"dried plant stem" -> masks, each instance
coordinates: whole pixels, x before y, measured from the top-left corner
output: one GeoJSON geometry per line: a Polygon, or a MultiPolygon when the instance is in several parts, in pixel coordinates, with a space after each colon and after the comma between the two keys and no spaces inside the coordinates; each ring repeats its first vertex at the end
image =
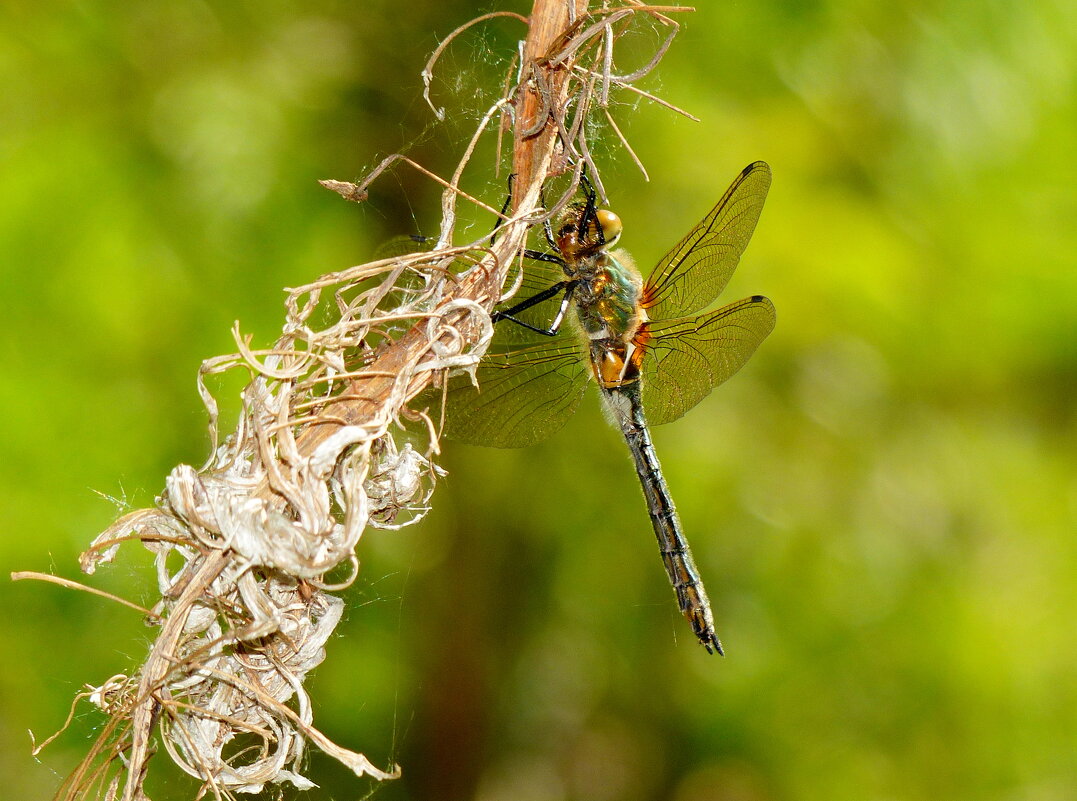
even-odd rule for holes
{"type": "Polygon", "coordinates": [[[118,603],[139,612],[150,619],[159,618],[156,613],[119,596],[64,578],[32,571],[13,571],[10,576],[13,581],[32,579],[46,582],[89,593],[118,603]]]}
{"type": "Polygon", "coordinates": [[[168,673],[176,667],[169,655],[174,653],[194,603],[200,598],[229,562],[232,555],[227,549],[210,553],[203,561],[175,603],[174,612],[165,622],[144,665],[136,696],[137,701],[131,713],[132,739],[124,798],[137,799],[141,791],[140,785],[150,750],[149,744],[155,718],[159,709],[158,689],[165,684],[168,673]]]}
{"type": "Polygon", "coordinates": [[[437,428],[424,410],[411,410],[408,403],[451,368],[474,369],[493,334],[489,311],[500,299],[509,268],[523,252],[530,227],[569,200],[586,164],[599,191],[603,185],[588,145],[590,115],[599,107],[617,137],[628,146],[608,109],[610,89],[627,88],[652,98],[631,84],[654,69],[678,28],[665,14],[685,8],[646,5],[636,0],[588,13],[586,0],[536,0],[528,19],[505,11],[484,15],[448,35],[423,70],[427,100],[438,55],[469,26],[505,15],[528,23],[514,86],[486,111],[451,177],[444,179],[402,155],[389,156],[363,182],[322,181],[348,200],[363,201],[373,180],[400,160],[443,186],[441,232],[436,248],[353,266],[289,291],[283,335],[272,347],[259,351],[235,328],[236,353],[203,362],[199,385],[214,435],[213,454],[200,470],[182,464],[173,470],[156,508],[132,511],[96,538],[81,560],[86,573],[111,560],[121,544],[136,540],[154,553],[161,599],[151,610],[127,603],[161,626],[143,666],[131,677],[115,676],[87,695],[110,716],[84,763],[69,776],[57,797],[70,801],[91,796],[140,801],[156,730],[175,763],[204,782],[201,794],[227,799],[284,780],[304,789],[314,785],[298,773],[305,744],[312,743],[363,777],[394,778],[399,768],[379,769],[362,755],[337,746],[315,728],[303,679],[325,656],[324,646],[343,613],[343,602],[331,593],[349,585],[357,573],[356,545],[366,526],[394,529],[423,517],[436,475],[437,428]],[[498,214],[492,205],[459,188],[480,137],[503,115],[512,118],[513,208],[502,217],[495,240],[453,245],[458,201],[498,214]],[[632,19],[670,28],[652,59],[631,74],[614,75],[614,45],[632,19]],[[238,428],[219,443],[216,402],[204,378],[239,367],[250,372],[238,428]],[[420,421],[432,435],[426,453],[398,446],[393,434],[411,421],[420,421]],[[572,170],[573,180],[553,209],[542,209],[542,187],[548,177],[572,170]],[[227,757],[224,746],[239,734],[261,739],[261,745],[227,757]]]}
{"type": "MultiPolygon", "coordinates": [[[[514,218],[504,226],[486,269],[474,271],[461,282],[458,291],[447,294],[446,305],[456,299],[466,298],[490,308],[497,299],[509,265],[523,244],[532,214],[540,208],[540,192],[543,182],[549,174],[557,136],[556,126],[548,115],[544,121],[539,112],[550,107],[550,97],[558,110],[565,106],[567,69],[547,64],[544,58],[568,25],[570,17],[579,17],[587,7],[583,0],[535,0],[523,53],[524,63],[537,74],[543,74],[550,95],[542,96],[529,81],[521,81],[515,101],[516,111],[513,165],[517,190],[513,198],[514,218]],[[537,134],[526,133],[537,128],[537,134]]],[[[308,428],[297,441],[300,453],[307,455],[333,434],[335,428],[346,425],[356,425],[370,419],[371,411],[380,407],[394,385],[394,380],[430,348],[429,335],[423,324],[417,324],[369,368],[364,377],[356,380],[353,396],[357,401],[336,405],[333,423],[308,428]]],[[[466,344],[476,342],[479,331],[476,327],[458,324],[468,315],[461,310],[445,323],[461,331],[466,344]]],[[[413,397],[425,387],[426,382],[420,382],[409,387],[408,397],[413,397]]]]}
{"type": "MultiPolygon", "coordinates": [[[[499,288],[513,254],[522,247],[528,224],[519,212],[529,213],[538,208],[541,184],[548,174],[556,140],[556,127],[548,118],[541,126],[537,135],[524,138],[519,132],[534,127],[540,102],[537,92],[526,82],[522,83],[516,101],[518,109],[513,164],[520,190],[514,199],[516,219],[507,224],[499,240],[499,249],[484,270],[474,270],[461,284],[456,297],[479,301],[489,309],[499,295],[499,288]]],[[[310,457],[322,445],[344,427],[369,425],[380,430],[391,421],[375,419],[396,387],[398,376],[414,372],[416,362],[432,348],[427,326],[420,321],[353,380],[351,390],[341,395],[342,401],[332,404],[330,413],[307,424],[296,440],[296,450],[301,457],[310,457]]],[[[233,554],[223,549],[206,557],[175,603],[175,610],[162,629],[143,668],[136,698],[141,699],[130,715],[133,726],[125,799],[136,799],[149,755],[149,740],[158,708],[157,692],[175,666],[170,656],[175,652],[187,618],[178,610],[189,610],[228,566],[233,554]]],[[[564,103],[567,70],[540,65],[540,56],[548,52],[557,36],[567,27],[570,4],[553,0],[536,0],[523,56],[536,72],[547,68],[551,74],[546,82],[558,108],[564,103]]],[[[446,325],[457,326],[464,338],[480,336],[478,326],[462,324],[469,312],[453,312],[446,325]]],[[[409,387],[404,400],[416,395],[430,378],[430,373],[409,387]]],[[[460,193],[456,185],[439,180],[419,165],[406,161],[444,185],[447,192],[460,193]]],[[[368,771],[379,778],[389,778],[396,774],[379,771],[371,765],[368,771]]],[[[271,486],[264,481],[258,494],[270,498],[271,486]]],[[[582,14],[586,3],[574,2],[573,13],[582,14]]],[[[447,306],[455,299],[451,294],[445,302],[447,306]]],[[[447,336],[438,341],[448,346],[447,336]]]]}

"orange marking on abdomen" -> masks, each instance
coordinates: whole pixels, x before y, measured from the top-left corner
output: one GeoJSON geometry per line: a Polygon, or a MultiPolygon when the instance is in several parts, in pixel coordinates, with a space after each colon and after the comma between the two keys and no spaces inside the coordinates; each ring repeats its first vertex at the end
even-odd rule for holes
{"type": "Polygon", "coordinates": [[[593,372],[598,383],[604,388],[609,389],[626,386],[639,380],[644,350],[636,346],[634,340],[630,346],[618,345],[612,347],[592,346],[591,357],[593,372]]]}
{"type": "Polygon", "coordinates": [[[592,361],[597,380],[602,387],[607,388],[621,386],[624,367],[624,360],[620,354],[609,350],[603,350],[599,358],[592,361]]]}

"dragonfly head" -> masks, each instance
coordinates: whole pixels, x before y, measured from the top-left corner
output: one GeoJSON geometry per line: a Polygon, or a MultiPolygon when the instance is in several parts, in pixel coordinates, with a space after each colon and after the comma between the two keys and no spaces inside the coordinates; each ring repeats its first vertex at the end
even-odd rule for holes
{"type": "Polygon", "coordinates": [[[623,224],[618,215],[608,209],[588,209],[588,204],[581,202],[570,205],[562,216],[556,239],[561,255],[569,260],[591,255],[614,244],[622,234],[623,224]]]}

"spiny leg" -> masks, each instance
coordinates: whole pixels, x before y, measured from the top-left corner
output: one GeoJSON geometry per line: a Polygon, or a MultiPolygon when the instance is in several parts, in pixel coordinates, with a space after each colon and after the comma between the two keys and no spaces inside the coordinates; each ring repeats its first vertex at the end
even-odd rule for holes
{"type": "Polygon", "coordinates": [[[596,246],[601,249],[606,243],[605,232],[598,219],[597,198],[597,193],[586,173],[586,165],[580,176],[580,181],[585,193],[586,203],[577,227],[577,236],[581,242],[585,241],[592,225],[596,233],[596,246]]]}
{"type": "Polygon", "coordinates": [[[559,330],[571,301],[573,293],[578,283],[575,279],[562,281],[503,311],[494,312],[491,316],[492,321],[508,320],[534,332],[548,336],[555,336],[559,330]],[[562,291],[564,292],[559,309],[554,319],[548,328],[543,329],[519,319],[515,315],[544,301],[554,297],[562,291]]]}
{"type": "MultiPolygon", "coordinates": [[[[495,244],[497,233],[506,217],[512,201],[513,186],[516,176],[514,172],[508,176],[508,194],[501,208],[489,238],[489,243],[491,247],[495,244]]],[[[565,262],[558,255],[529,249],[524,249],[524,257],[532,259],[557,264],[563,267],[565,262]]],[[[557,246],[548,217],[543,224],[545,238],[552,248],[556,250],[557,246]]],[[[540,199],[544,209],[546,205],[544,186],[540,190],[540,199]]]]}
{"type": "MultiPolygon", "coordinates": [[[[567,311],[576,282],[572,281],[562,281],[522,301],[505,310],[493,312],[490,319],[495,323],[505,319],[530,330],[548,336],[553,336],[557,334],[567,311]],[[519,319],[515,315],[544,301],[554,297],[562,291],[565,292],[557,314],[549,327],[544,329],[519,319]]],[[[502,206],[489,240],[491,247],[495,243],[497,232],[511,205],[515,174],[511,174],[508,179],[508,195],[502,206]]],[[[526,249],[522,252],[526,258],[555,264],[563,268],[567,265],[558,254],[526,249]]],[[[543,224],[545,236],[549,244],[556,250],[556,244],[548,217],[543,224]]],[[[545,208],[545,199],[544,188],[540,188],[540,199],[545,208]]]]}

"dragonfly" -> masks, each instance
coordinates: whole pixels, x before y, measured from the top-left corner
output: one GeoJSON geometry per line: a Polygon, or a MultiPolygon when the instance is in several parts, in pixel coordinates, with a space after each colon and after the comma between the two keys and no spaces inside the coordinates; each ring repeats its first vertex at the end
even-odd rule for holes
{"type": "Polygon", "coordinates": [[[680,610],[708,653],[723,653],[709,601],[660,466],[648,427],[677,420],[745,364],[776,324],[772,301],[758,294],[706,312],[730,280],[755,229],[771,182],[771,170],[762,160],[745,167],[712,210],[658,262],[645,281],[625,250],[612,250],[624,228],[615,212],[598,208],[595,191],[584,174],[580,184],[585,194],[543,227],[550,252],[526,251],[533,263],[526,268],[523,286],[534,295],[492,314],[496,335],[476,371],[476,383],[458,375],[446,390],[443,436],[450,440],[499,447],[527,446],[542,440],[562,427],[576,410],[590,380],[596,382],[608,416],[622,432],[633,459],[665,567],[680,610]]]}

